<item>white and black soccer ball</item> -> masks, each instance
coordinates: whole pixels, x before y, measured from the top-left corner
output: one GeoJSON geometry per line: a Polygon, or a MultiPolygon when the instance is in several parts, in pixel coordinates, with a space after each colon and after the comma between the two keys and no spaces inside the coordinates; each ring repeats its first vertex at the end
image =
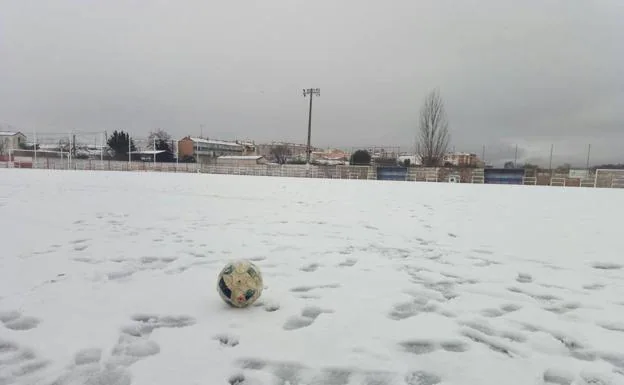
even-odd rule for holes
{"type": "Polygon", "coordinates": [[[250,261],[244,260],[238,260],[227,264],[221,271],[218,277],[217,290],[220,296],[225,302],[234,307],[246,307],[254,303],[260,297],[263,287],[263,281],[261,273],[258,267],[250,261]]]}

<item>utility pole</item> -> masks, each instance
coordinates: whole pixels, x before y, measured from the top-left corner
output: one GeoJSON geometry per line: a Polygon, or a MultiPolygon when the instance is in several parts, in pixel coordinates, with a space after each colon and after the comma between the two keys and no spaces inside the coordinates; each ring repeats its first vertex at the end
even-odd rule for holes
{"type": "Polygon", "coordinates": [[[586,165],[586,169],[588,177],[589,177],[589,170],[590,156],[591,144],[588,144],[587,158],[586,165]]]}
{"type": "Polygon", "coordinates": [[[72,157],[76,158],[75,157],[76,155],[76,135],[74,134],[72,134],[72,157]]]}
{"type": "Polygon", "coordinates": [[[34,167],[32,168],[37,168],[37,138],[36,131],[33,132],[34,136],[34,142],[33,146],[34,154],[34,167]]]}
{"type": "Polygon", "coordinates": [[[549,168],[551,177],[551,179],[553,174],[552,165],[552,160],[553,156],[554,144],[551,144],[550,153],[549,168]]]}
{"type": "Polygon", "coordinates": [[[485,159],[485,155],[486,147],[487,146],[483,145],[482,150],[482,161],[484,164],[484,165],[486,164],[485,159]]]}
{"type": "MultiPolygon", "coordinates": [[[[172,139],[171,147],[172,151],[173,152],[175,153],[176,161],[176,167],[179,163],[179,148],[177,148],[177,143],[172,139]]],[[[177,168],[176,168],[176,172],[177,172],[177,168]]]]}
{"type": "Polygon", "coordinates": [[[68,143],[69,141],[68,148],[68,171],[71,167],[72,149],[72,134],[70,131],[68,138],[68,143]]]}
{"type": "Polygon", "coordinates": [[[303,90],[303,94],[304,98],[309,95],[310,99],[309,108],[309,117],[308,126],[307,143],[306,164],[310,165],[311,147],[311,133],[312,111],[312,106],[313,96],[320,96],[320,88],[309,88],[303,90]]]}
{"type": "Polygon", "coordinates": [[[517,162],[518,150],[518,146],[516,143],[515,148],[514,164],[514,168],[517,168],[517,162]]]}

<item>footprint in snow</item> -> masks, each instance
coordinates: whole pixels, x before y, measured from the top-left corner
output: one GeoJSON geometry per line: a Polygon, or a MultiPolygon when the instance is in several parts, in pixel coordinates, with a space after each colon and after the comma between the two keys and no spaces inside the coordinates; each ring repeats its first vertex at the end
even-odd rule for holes
{"type": "Polygon", "coordinates": [[[318,263],[313,263],[308,265],[307,265],[300,268],[301,271],[308,272],[313,272],[317,270],[320,266],[318,263]]]}
{"type": "Polygon", "coordinates": [[[410,340],[399,343],[404,351],[414,354],[421,355],[431,353],[439,349],[442,349],[448,352],[465,352],[469,350],[469,345],[459,340],[440,341],[438,342],[431,340],[410,340]]]}
{"type": "Polygon", "coordinates": [[[88,242],[92,240],[89,239],[77,239],[70,242],[70,243],[75,251],[82,251],[86,250],[89,246],[88,242]]]}
{"type": "Polygon", "coordinates": [[[21,312],[17,311],[4,311],[0,313],[0,321],[6,328],[17,331],[24,331],[32,329],[38,326],[41,321],[38,318],[30,316],[24,316],[21,312]]]}
{"type": "Polygon", "coordinates": [[[262,300],[260,300],[256,302],[251,306],[257,307],[261,307],[267,312],[274,312],[280,309],[280,307],[279,303],[270,300],[266,301],[262,300]]]}
{"type": "Polygon", "coordinates": [[[239,343],[239,338],[233,335],[229,334],[219,334],[212,338],[218,341],[222,346],[233,347],[237,346],[239,343]]]}
{"type": "Polygon", "coordinates": [[[605,322],[603,323],[599,323],[598,325],[603,328],[607,330],[619,332],[623,332],[624,334],[624,322],[605,322]]]}
{"type": "Polygon", "coordinates": [[[493,318],[499,317],[507,314],[521,309],[522,307],[516,304],[511,303],[502,305],[498,308],[486,308],[480,312],[482,316],[493,318]]]}
{"type": "Polygon", "coordinates": [[[482,332],[477,329],[465,328],[459,333],[462,335],[477,343],[481,344],[485,346],[491,350],[505,355],[512,358],[519,355],[513,347],[509,344],[501,340],[495,336],[491,336],[486,333],[482,332]]]}
{"type": "Polygon", "coordinates": [[[230,376],[227,381],[229,385],[244,385],[248,383],[247,379],[244,374],[240,373],[230,376]]]}
{"type": "Polygon", "coordinates": [[[0,378],[0,383],[4,384],[21,383],[34,383],[38,380],[37,377],[41,370],[48,366],[49,362],[38,357],[34,351],[15,342],[0,338],[0,368],[4,369],[0,378]]]}
{"type": "MultiPolygon", "coordinates": [[[[250,371],[267,371],[273,374],[280,384],[304,384],[345,385],[352,384],[375,385],[386,385],[403,383],[407,385],[436,385],[442,382],[441,377],[433,373],[421,370],[408,372],[404,374],[388,371],[362,370],[350,368],[333,367],[311,368],[296,362],[267,361],[263,359],[244,358],[238,360],[236,364],[240,369],[250,371]]],[[[227,381],[230,385],[261,384],[254,379],[241,372],[231,375],[227,381]]]]}
{"type": "Polygon", "coordinates": [[[349,258],[345,260],[337,265],[339,267],[350,267],[354,266],[357,262],[357,260],[352,258],[349,258]]]}
{"type": "Polygon", "coordinates": [[[543,376],[542,376],[545,384],[564,385],[571,385],[574,379],[574,375],[568,372],[554,369],[548,369],[544,371],[543,376]]]}
{"type": "Polygon", "coordinates": [[[194,317],[186,316],[175,316],[144,314],[137,314],[132,317],[133,322],[121,328],[121,332],[117,341],[113,348],[109,357],[106,361],[102,362],[102,350],[97,348],[90,348],[81,350],[76,353],[72,364],[68,367],[67,371],[52,383],[56,385],[71,385],[82,383],[88,378],[88,384],[130,385],[132,378],[128,367],[145,358],[160,353],[160,345],[149,338],[153,330],[159,328],[177,328],[190,326],[195,323],[194,317]]]}
{"type": "Polygon", "coordinates": [[[430,373],[423,371],[415,371],[407,374],[404,379],[406,385],[435,385],[441,383],[441,379],[437,374],[430,373]]]}
{"type": "Polygon", "coordinates": [[[465,321],[460,323],[462,326],[467,327],[485,335],[489,337],[499,338],[503,338],[511,341],[520,343],[524,342],[528,339],[526,335],[516,330],[498,330],[491,326],[487,322],[476,320],[474,321],[465,321]]]}
{"type": "Polygon", "coordinates": [[[623,265],[611,262],[596,262],[592,264],[593,269],[610,270],[617,270],[622,269],[623,265]]]}
{"type": "Polygon", "coordinates": [[[593,284],[589,284],[583,285],[583,289],[588,290],[600,290],[605,288],[606,286],[606,285],[599,283],[595,283],[593,284]]]}
{"type": "Polygon", "coordinates": [[[322,309],[318,307],[309,306],[302,309],[301,315],[291,317],[287,320],[283,326],[283,329],[289,331],[303,328],[312,325],[319,315],[325,313],[333,313],[333,310],[322,309]]]}
{"type": "Polygon", "coordinates": [[[326,285],[306,286],[300,286],[294,287],[290,289],[291,292],[302,293],[308,292],[317,289],[337,288],[340,287],[340,284],[324,284],[326,285]]]}
{"type": "Polygon", "coordinates": [[[526,273],[518,273],[518,275],[516,279],[517,282],[522,283],[529,283],[533,282],[533,279],[531,275],[526,273]]]}

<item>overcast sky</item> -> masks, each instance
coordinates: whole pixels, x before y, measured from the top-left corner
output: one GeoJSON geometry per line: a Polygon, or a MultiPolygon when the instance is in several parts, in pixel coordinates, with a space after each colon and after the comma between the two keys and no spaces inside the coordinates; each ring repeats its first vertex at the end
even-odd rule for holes
{"type": "Polygon", "coordinates": [[[376,145],[399,146],[406,151],[414,148],[419,109],[426,94],[436,86],[445,101],[455,150],[481,153],[485,144],[487,160],[513,159],[517,144],[520,159],[548,162],[550,145],[554,143],[554,162],[584,165],[589,142],[592,146],[591,163],[624,161],[624,0],[388,0],[45,0],[0,0],[0,125],[11,125],[25,132],[98,131],[124,129],[137,136],[146,136],[151,129],[163,128],[176,137],[199,133],[203,123],[203,135],[221,139],[284,140],[305,143],[307,132],[307,100],[301,95],[304,87],[320,87],[322,96],[314,100],[312,145],[350,147],[376,145]]]}

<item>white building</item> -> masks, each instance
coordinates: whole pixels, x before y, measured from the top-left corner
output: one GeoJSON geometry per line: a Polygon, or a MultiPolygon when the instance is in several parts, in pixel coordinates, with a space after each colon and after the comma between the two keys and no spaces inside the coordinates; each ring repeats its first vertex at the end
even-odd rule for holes
{"type": "Polygon", "coordinates": [[[255,155],[249,155],[245,156],[221,156],[217,158],[217,165],[237,167],[241,167],[252,166],[262,164],[266,164],[267,160],[263,156],[255,155]]]}
{"type": "Polygon", "coordinates": [[[458,152],[453,152],[445,154],[443,160],[444,164],[450,164],[454,166],[463,167],[479,167],[480,161],[476,154],[472,153],[458,152]]]}
{"type": "Polygon", "coordinates": [[[409,164],[413,166],[422,164],[420,156],[416,155],[407,155],[403,154],[405,155],[400,155],[397,160],[401,164],[405,164],[405,161],[409,161],[409,164]]]}
{"type": "Polygon", "coordinates": [[[20,149],[20,144],[26,144],[26,136],[20,132],[4,131],[0,131],[0,154],[6,154],[10,151],[20,149]]]}

